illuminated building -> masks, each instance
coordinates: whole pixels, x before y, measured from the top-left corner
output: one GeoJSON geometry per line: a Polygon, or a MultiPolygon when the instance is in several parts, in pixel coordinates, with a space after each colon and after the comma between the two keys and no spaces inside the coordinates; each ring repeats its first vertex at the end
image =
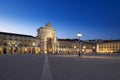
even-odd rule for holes
{"type": "Polygon", "coordinates": [[[85,53],[94,53],[92,52],[96,53],[96,44],[92,42],[87,42],[84,41],[83,45],[82,43],[82,52],[85,53]]]}
{"type": "Polygon", "coordinates": [[[37,31],[38,33],[36,37],[29,35],[18,34],[12,33],[0,32],[0,54],[19,54],[17,53],[24,54],[28,53],[43,54],[41,53],[48,54],[46,53],[53,54],[76,54],[80,52],[83,53],[101,53],[107,53],[120,52],[120,40],[105,41],[101,40],[86,40],[84,41],[76,39],[57,39],[56,36],[56,32],[53,28],[50,23],[47,23],[44,27],[40,27],[37,31]]]}
{"type": "Polygon", "coordinates": [[[120,40],[110,40],[108,41],[104,41],[97,44],[97,53],[115,53],[120,52],[120,40]]]}
{"type": "Polygon", "coordinates": [[[75,54],[79,52],[79,48],[80,42],[79,44],[78,39],[58,39],[59,47],[59,54],[75,54]]]}
{"type": "Polygon", "coordinates": [[[83,40],[79,41],[78,39],[58,39],[59,45],[59,53],[62,54],[75,54],[79,53],[79,52],[88,54],[89,53],[94,53],[92,52],[96,53],[96,44],[92,42],[81,41],[83,40]]]}
{"type": "Polygon", "coordinates": [[[40,50],[38,49],[40,48],[36,47],[36,46],[35,42],[36,44],[36,38],[32,36],[28,35],[24,35],[11,33],[0,32],[0,53],[8,54],[21,53],[35,53],[40,50]]]}
{"type": "Polygon", "coordinates": [[[56,37],[56,32],[52,27],[50,23],[49,23],[44,26],[46,27],[41,27],[38,29],[38,33],[37,38],[39,42],[37,43],[39,44],[41,49],[41,53],[56,53],[56,48],[57,44],[56,37]]]}
{"type": "Polygon", "coordinates": [[[38,53],[36,54],[45,53],[55,53],[59,52],[55,50],[57,50],[57,44],[58,46],[56,39],[56,32],[52,27],[50,23],[47,23],[44,27],[40,27],[37,31],[38,31],[38,33],[37,37],[36,37],[29,35],[18,34],[12,33],[0,32],[0,54],[9,54],[24,53],[22,54],[27,53],[38,53]]]}

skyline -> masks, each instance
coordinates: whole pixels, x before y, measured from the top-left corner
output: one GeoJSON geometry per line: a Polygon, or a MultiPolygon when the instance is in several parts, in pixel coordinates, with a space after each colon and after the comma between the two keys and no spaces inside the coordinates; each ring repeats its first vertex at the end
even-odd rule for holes
{"type": "Polygon", "coordinates": [[[0,31],[3,32],[8,32],[21,34],[25,34],[30,35],[37,36],[37,29],[43,26],[48,22],[50,22],[53,27],[56,31],[56,36],[59,38],[77,38],[77,33],[80,32],[83,34],[82,40],[93,39],[120,39],[120,4],[119,6],[120,1],[116,0],[91,0],[92,1],[86,0],[70,0],[69,2],[66,0],[56,1],[58,0],[50,0],[52,1],[46,0],[0,0],[0,31]]]}

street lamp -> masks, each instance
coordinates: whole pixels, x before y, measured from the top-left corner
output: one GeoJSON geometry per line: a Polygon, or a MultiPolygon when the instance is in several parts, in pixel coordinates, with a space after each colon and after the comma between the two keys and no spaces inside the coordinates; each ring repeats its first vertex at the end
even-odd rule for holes
{"type": "Polygon", "coordinates": [[[80,39],[82,36],[82,35],[79,31],[77,35],[78,36],[79,42],[79,58],[80,56],[80,39]]]}

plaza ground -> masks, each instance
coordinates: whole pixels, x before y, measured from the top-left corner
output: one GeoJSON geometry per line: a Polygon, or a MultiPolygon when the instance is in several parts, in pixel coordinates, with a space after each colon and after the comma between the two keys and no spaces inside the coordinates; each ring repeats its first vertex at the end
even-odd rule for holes
{"type": "Polygon", "coordinates": [[[120,80],[120,56],[113,56],[95,55],[83,55],[80,57],[77,56],[79,55],[44,55],[28,54],[22,55],[24,54],[16,54],[14,55],[0,55],[0,80],[120,80]]]}

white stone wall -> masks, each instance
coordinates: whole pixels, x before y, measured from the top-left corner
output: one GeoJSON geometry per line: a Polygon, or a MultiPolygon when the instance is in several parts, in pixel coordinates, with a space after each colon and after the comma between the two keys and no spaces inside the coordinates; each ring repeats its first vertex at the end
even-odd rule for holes
{"type": "Polygon", "coordinates": [[[38,37],[40,41],[41,47],[40,46],[41,50],[41,53],[48,53],[47,50],[47,40],[48,38],[52,39],[52,44],[53,54],[55,52],[56,42],[57,42],[56,39],[56,32],[52,27],[50,23],[48,23],[48,25],[47,23],[45,27],[40,27],[38,30],[38,37]]]}

